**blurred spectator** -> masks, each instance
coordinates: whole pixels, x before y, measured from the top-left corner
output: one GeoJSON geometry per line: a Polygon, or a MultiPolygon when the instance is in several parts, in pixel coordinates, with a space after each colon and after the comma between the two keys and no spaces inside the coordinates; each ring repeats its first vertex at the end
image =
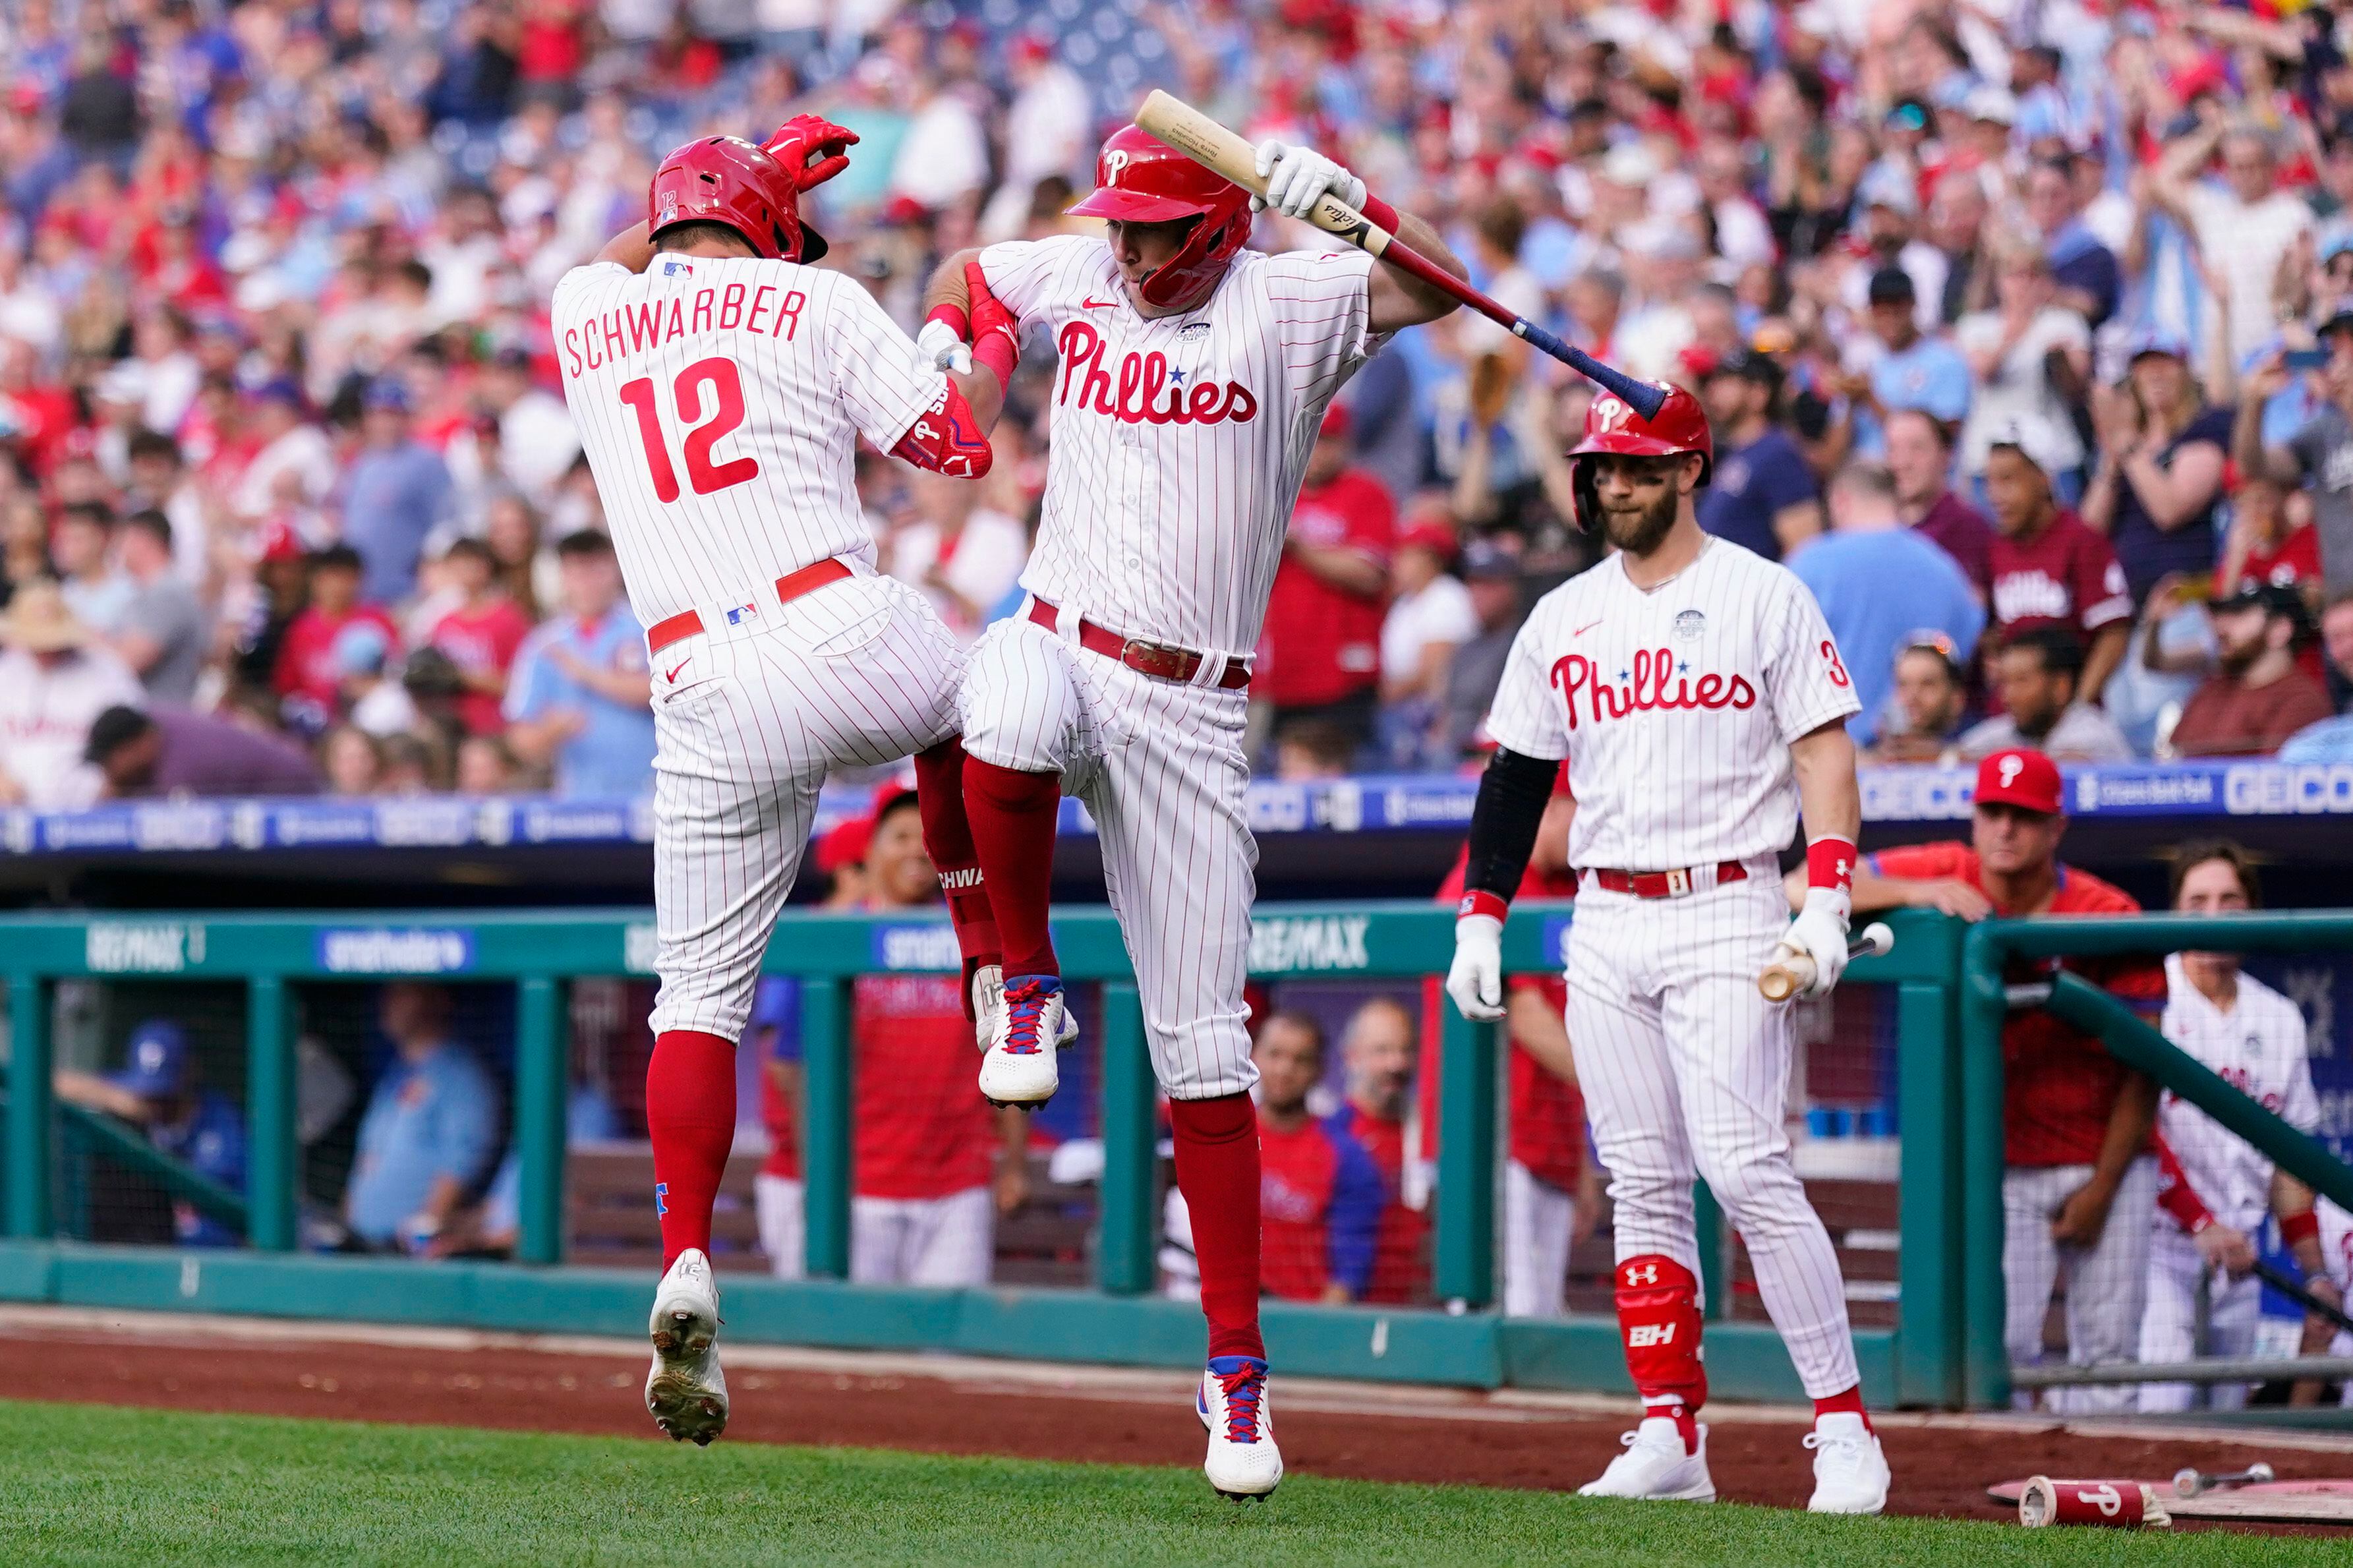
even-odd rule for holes
{"type": "Polygon", "coordinates": [[[2216,514],[2231,441],[2232,415],[2229,409],[2207,408],[2189,369],[2187,345],[2165,333],[2144,333],[2133,342],[2128,376],[2121,389],[2094,389],[2090,405],[2098,426],[2102,458],[2084,500],[2084,521],[2108,534],[2137,606],[2145,602],[2153,585],[2166,574],[2200,574],[2212,570],[2217,552],[2216,514]]]}
{"type": "Polygon", "coordinates": [[[1523,616],[1516,561],[1497,544],[1484,541],[1472,542],[1463,552],[1461,572],[1478,623],[1478,633],[1457,649],[1449,665],[1446,687],[1434,726],[1436,756],[1451,766],[1476,745],[1523,616]]]}
{"type": "Polygon", "coordinates": [[[2214,601],[2211,606],[2219,655],[2219,670],[2190,696],[2170,734],[2171,751],[2181,756],[2270,754],[2296,731],[2332,715],[2325,690],[2297,665],[2296,649],[2310,629],[2304,598],[2295,588],[2260,585],[2236,591],[2214,601]]]}
{"type": "Polygon", "coordinates": [[[319,753],[327,793],[343,796],[366,796],[379,793],[385,777],[385,756],[381,742],[368,731],[351,723],[332,728],[320,741],[319,753]]]}
{"type": "Polygon", "coordinates": [[[915,503],[916,518],[889,531],[885,566],[889,574],[922,592],[962,643],[971,644],[986,626],[995,607],[1016,587],[1029,555],[1029,532],[1018,520],[980,504],[983,488],[969,481],[920,472],[907,481],[915,503]]]}
{"type": "Polygon", "coordinates": [[[210,624],[193,587],[175,571],[172,525],[162,510],[147,510],[132,513],[119,528],[118,558],[134,590],[117,619],[110,645],[142,680],[150,698],[159,702],[187,705],[194,698],[210,643],[210,624]]]}
{"type": "Polygon", "coordinates": [[[2339,717],[2316,721],[2291,738],[2278,752],[2280,761],[2301,763],[2353,761],[2353,593],[2334,598],[2322,614],[2321,628],[2332,686],[2340,695],[2339,717]]]}
{"type": "Polygon", "coordinates": [[[2084,655],[2081,642],[2064,627],[2042,626],[2021,633],[2002,647],[1990,659],[1991,682],[2003,710],[1968,730],[1958,741],[1959,755],[1969,760],[2024,746],[2065,762],[2117,763],[2134,761],[2134,753],[2116,725],[2100,708],[2080,700],[2084,655]]]}
{"type": "Polygon", "coordinates": [[[1939,635],[1907,639],[1894,656],[1892,697],[1866,760],[1886,763],[1933,763],[1955,755],[1968,706],[1967,677],[1951,640],[1939,635]]]}
{"type": "Polygon", "coordinates": [[[533,626],[499,579],[496,558],[482,541],[463,537],[452,542],[440,560],[444,579],[457,603],[434,623],[425,641],[447,657],[463,682],[457,712],[468,733],[478,736],[495,734],[504,727],[503,706],[512,665],[533,626]]]}
{"type": "Polygon", "coordinates": [[[1391,998],[1378,996],[1362,1005],[1351,1017],[1343,1034],[1342,1051],[1345,1089],[1343,1103],[1329,1120],[1334,1131],[1355,1140],[1370,1158],[1381,1179],[1383,1196],[1371,1280],[1357,1295],[1363,1301],[1403,1303],[1426,1294],[1428,1221],[1421,1211],[1404,1203],[1404,1166],[1419,1046],[1417,1023],[1406,1008],[1391,998]]]}
{"type": "Polygon", "coordinates": [[[136,676],[69,611],[57,585],[38,580],[18,587],[0,618],[0,805],[22,805],[39,810],[72,809],[95,800],[103,780],[83,759],[93,721],[111,706],[141,704],[145,700],[136,676]]]}
{"type": "Polygon", "coordinates": [[[2238,364],[2263,347],[2274,321],[2274,291],[2283,258],[2313,224],[2312,208],[2290,191],[2279,188],[2277,161],[2270,139],[2253,124],[2217,113],[2168,146],[2151,172],[2151,195],[2188,225],[2205,262],[2221,275],[2220,299],[2227,363],[2238,364]],[[2202,179],[2218,153],[2223,178],[2217,183],[2202,179]]]}
{"type": "Polygon", "coordinates": [[[412,433],[412,399],[406,387],[388,375],[371,382],[364,396],[363,448],[340,480],[342,536],[364,562],[365,595],[371,602],[392,605],[406,597],[415,586],[425,539],[448,518],[451,505],[451,481],[441,456],[416,440],[412,433]]]}
{"type": "Polygon", "coordinates": [[[1275,737],[1275,779],[1285,784],[1343,779],[1350,774],[1358,749],[1353,733],[1327,717],[1309,717],[1286,724],[1275,737]]]}
{"type": "Polygon", "coordinates": [[[384,737],[412,729],[419,722],[419,711],[392,665],[392,647],[385,630],[372,621],[355,619],[345,624],[336,634],[332,649],[341,708],[351,725],[372,736],[384,737]]]}
{"type": "Polygon", "coordinates": [[[179,444],[171,437],[143,428],[132,435],[127,450],[129,473],[123,494],[134,510],[153,510],[168,522],[173,574],[201,595],[211,586],[209,492],[196,483],[185,465],[179,444]]]}
{"type": "MultiPolygon", "coordinates": [[[[2040,1364],[2046,1312],[2063,1273],[2069,1365],[2126,1360],[2137,1350],[2146,1293],[2158,1174],[2150,1146],[2158,1095],[2153,1079],[2123,1065],[2095,1038],[2037,1008],[2011,1012],[2003,1030],[2005,1162],[2003,1181],[2006,1349],[2014,1365],[2040,1364]]],[[[2141,907],[2121,890],[2055,858],[2065,826],[2060,773],[2049,758],[2034,751],[2005,750],[1986,756],[1978,772],[1971,842],[1921,845],[1869,855],[1854,879],[1853,899],[1858,915],[1903,906],[1936,908],[1967,918],[2134,913],[2141,907]]],[[[2065,968],[2106,989],[2155,1024],[2166,994],[2165,971],[2147,957],[2127,956],[2013,964],[2012,984],[2065,968]]],[[[2130,1409],[2133,1386],[2060,1390],[2052,1406],[2080,1414],[2130,1409]]]]}
{"type": "Polygon", "coordinates": [[[356,1155],[344,1197],[345,1220],[359,1239],[376,1250],[418,1251],[427,1246],[489,1174],[501,1141],[501,1094],[487,1072],[449,1031],[451,998],[443,986],[406,981],[385,984],[379,1001],[378,1026],[396,1054],[375,1085],[359,1130],[356,1155]]]}
{"type": "Polygon", "coordinates": [[[1887,268],[1870,275],[1866,299],[1870,338],[1854,342],[1840,390],[1851,400],[1852,449],[1857,455],[1883,458],[1885,420],[1899,409],[1918,409],[1956,429],[1968,414],[1973,394],[1969,366],[1959,352],[1942,337],[1924,334],[1917,316],[1918,296],[1911,276],[1900,268],[1887,268]]]}
{"type": "MultiPolygon", "coordinates": [[[[2090,159],[2079,160],[2071,153],[2039,158],[2027,175],[2023,191],[2025,211],[2045,249],[2055,286],[2054,302],[2078,315],[2095,331],[2113,316],[2121,300],[2123,279],[2116,256],[2083,220],[2081,169],[2089,174],[2096,190],[2101,172],[2090,159]]],[[[2047,86],[2041,90],[2056,94],[2057,89],[2047,86]]]]}
{"type": "Polygon", "coordinates": [[[320,779],[309,758],[292,743],[228,721],[160,704],[145,710],[124,706],[111,707],[98,715],[90,728],[84,758],[103,775],[102,796],[115,798],[162,796],[304,795],[319,793],[320,779]]]}
{"type": "Polygon", "coordinates": [[[1412,771],[1427,765],[1431,726],[1456,649],[1478,634],[1479,623],[1468,588],[1448,571],[1459,550],[1455,531],[1441,512],[1409,523],[1400,533],[1392,564],[1392,595],[1383,621],[1380,643],[1381,756],[1386,765],[1412,771]]]}
{"type": "Polygon", "coordinates": [[[517,760],[502,737],[491,735],[468,735],[459,742],[455,752],[455,787],[459,794],[487,796],[516,793],[524,784],[517,760]]]}
{"type": "Polygon", "coordinates": [[[1820,491],[1806,460],[1776,419],[1782,372],[1769,356],[1739,349],[1714,360],[1701,384],[1716,444],[1713,477],[1698,501],[1698,519],[1704,530],[1777,561],[1821,531],[1824,524],[1820,491]]]}
{"type": "Polygon", "coordinates": [[[397,649],[398,637],[391,618],[378,606],[359,602],[363,566],[359,553],[347,545],[333,545],[310,557],[309,604],[288,623],[271,681],[280,697],[303,705],[318,715],[331,716],[339,711],[343,673],[337,651],[340,637],[348,625],[372,626],[381,636],[387,650],[397,649]]]}
{"type": "Polygon", "coordinates": [[[1301,720],[1327,720],[1360,748],[1372,740],[1380,678],[1379,651],[1395,534],[1395,505],[1378,479],[1349,466],[1351,424],[1348,407],[1336,402],[1328,407],[1310,454],[1271,593],[1251,694],[1253,701],[1271,705],[1275,734],[1301,720]]]}
{"type": "Polygon", "coordinates": [[[483,367],[475,386],[477,405],[495,422],[500,474],[533,507],[545,507],[553,498],[557,485],[581,452],[581,443],[563,398],[534,384],[531,353],[518,345],[500,349],[483,367]]]}
{"type": "MultiPolygon", "coordinates": [[[[146,1020],[133,1029],[125,1048],[123,1069],[101,1078],[61,1068],[54,1074],[55,1094],[64,1102],[114,1116],[137,1127],[158,1152],[241,1197],[246,1187],[246,1136],[242,1112],[234,1100],[198,1081],[186,1033],[178,1024],[161,1018],[146,1020]]],[[[180,1246],[232,1247],[240,1240],[234,1229],[176,1196],[170,1203],[173,1238],[180,1246]]]]}
{"type": "Polygon", "coordinates": [[[70,502],[59,509],[49,545],[65,604],[82,626],[105,637],[117,631],[138,588],[115,558],[113,548],[115,521],[111,509],[101,500],[70,502]]]}
{"type": "Polygon", "coordinates": [[[290,500],[298,507],[316,506],[331,494],[336,477],[336,457],[325,432],[305,419],[306,402],[297,383],[280,377],[263,384],[250,395],[250,437],[256,447],[238,478],[229,503],[237,514],[251,521],[269,516],[290,500]]]}
{"type": "Polygon", "coordinates": [[[1899,515],[1909,527],[1944,550],[1962,570],[1981,604],[1990,600],[1993,528],[1984,516],[1949,487],[1954,442],[1944,423],[1915,409],[1892,414],[1886,424],[1887,466],[1896,484],[1899,515]]]}
{"type": "Polygon", "coordinates": [[[801,1163],[801,1067],[797,1038],[798,984],[791,979],[772,976],[761,979],[744,1039],[752,1047],[760,1067],[761,1116],[769,1149],[754,1179],[754,1203],[761,1247],[776,1279],[801,1279],[806,1272],[805,1190],[801,1163]]]}
{"type": "Polygon", "coordinates": [[[2127,647],[2133,607],[2123,574],[2106,540],[2057,503],[2050,479],[2052,459],[2033,430],[2013,426],[1996,437],[1987,462],[1988,493],[1997,533],[1991,550],[1993,633],[2002,645],[2031,630],[2054,626],[2073,632],[2086,648],[2076,696],[2085,702],[2096,702],[2127,647]]]}
{"type": "Polygon", "coordinates": [[[2274,353],[2247,374],[2233,427],[2232,454],[2243,474],[2291,486],[2305,486],[2311,499],[2327,592],[2332,595],[2353,588],[2353,305],[2335,308],[2317,331],[2327,359],[2312,382],[2321,395],[2307,420],[2282,443],[2265,428],[2264,411],[2273,399],[2288,388],[2291,374],[2284,353],[2274,353]]]}
{"type": "Polygon", "coordinates": [[[507,740],[519,755],[535,766],[553,768],[554,793],[567,796],[630,797],[649,788],[656,742],[649,700],[650,686],[642,631],[622,594],[622,580],[610,540],[603,533],[586,531],[566,536],[557,546],[564,614],[534,629],[517,653],[506,700],[507,740]]]}
{"type": "Polygon", "coordinates": [[[1309,1015],[1285,1010],[1271,1014],[1261,1027],[1251,1055],[1261,1075],[1257,1096],[1261,1168],[1263,1289],[1278,1299],[1343,1304],[1363,1299],[1372,1279],[1388,1189],[1372,1156],[1347,1131],[1340,1115],[1318,1121],[1307,1102],[1324,1074],[1324,1043],[1322,1026],[1309,1015]]]}
{"type": "Polygon", "coordinates": [[[1973,383],[1972,400],[1961,435],[1961,470],[1981,492],[1991,444],[2003,432],[2024,427],[2036,432],[2059,498],[2069,504],[2081,495],[2084,449],[2070,410],[2089,385],[2092,336],[2081,314],[2059,303],[2047,256],[2032,242],[2013,241],[1994,255],[1996,306],[1964,316],[1954,328],[1955,342],[1967,362],[1973,383]]]}
{"type": "Polygon", "coordinates": [[[1830,487],[1832,533],[1811,541],[1791,557],[1790,568],[1816,596],[1852,676],[1862,709],[1847,726],[1860,745],[1871,742],[1883,719],[1898,648],[1926,635],[1948,638],[1961,665],[1971,659],[1986,615],[1956,562],[1939,547],[1900,523],[1895,483],[1887,468],[1860,459],[1841,469],[1830,487]]]}
{"type": "MultiPolygon", "coordinates": [[[[2296,587],[2316,609],[2321,597],[2322,575],[2317,531],[2311,523],[2309,509],[2299,501],[2292,510],[2288,491],[2272,479],[2246,477],[2229,495],[2231,523],[2221,563],[2213,572],[2214,591],[2226,594],[2253,584],[2296,587]]],[[[2326,679],[2316,656],[2308,667],[2316,677],[2326,679]]]]}

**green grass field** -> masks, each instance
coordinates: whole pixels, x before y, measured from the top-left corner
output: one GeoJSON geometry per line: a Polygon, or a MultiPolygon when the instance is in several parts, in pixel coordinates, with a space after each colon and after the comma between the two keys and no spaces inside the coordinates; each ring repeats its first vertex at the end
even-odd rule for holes
{"type": "Polygon", "coordinates": [[[1753,1508],[1588,1503],[1553,1494],[1292,1479],[1273,1502],[1242,1510],[1214,1497],[1195,1472],[720,1444],[708,1450],[642,1441],[0,1403],[0,1563],[9,1564],[398,1563],[440,1568],[547,1563],[855,1564],[1156,1563],[1279,1568],[1296,1563],[1697,1565],[2035,1564],[2231,1563],[2235,1568],[2353,1561],[2353,1547],[2306,1539],[2143,1535],[1926,1521],[1840,1521],[1753,1508]]]}

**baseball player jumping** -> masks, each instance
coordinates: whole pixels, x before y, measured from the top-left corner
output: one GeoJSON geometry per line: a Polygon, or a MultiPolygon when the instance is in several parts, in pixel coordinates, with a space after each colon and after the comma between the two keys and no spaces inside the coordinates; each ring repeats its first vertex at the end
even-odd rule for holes
{"type": "MultiPolygon", "coordinates": [[[[1044,323],[1059,349],[1042,527],[1022,582],[1028,601],[975,647],[964,690],[962,792],[997,949],[965,952],[983,989],[1001,968],[1001,1003],[985,995],[982,1093],[998,1104],[1039,1105],[1054,1092],[1067,1014],[1046,917],[1060,797],[1066,787],[1085,800],[1099,830],[1108,892],[1137,973],[1153,1063],[1171,1102],[1178,1184],[1189,1205],[1210,1334],[1196,1411],[1210,1432],[1205,1469],[1214,1488],[1238,1499],[1271,1493],[1282,1475],[1265,1398],[1267,1363],[1260,1325],[1260,1158],[1243,993],[1256,855],[1244,808],[1249,769],[1242,741],[1250,665],[1310,447],[1330,398],[1391,331],[1447,314],[1452,300],[1353,249],[1271,256],[1247,251],[1254,203],[1249,193],[1132,127],[1103,146],[1096,192],[1070,210],[1105,221],[1105,235],[1002,244],[950,258],[933,284],[923,342],[954,363],[964,312],[1006,308],[1023,324],[1044,323]]],[[[1296,216],[1331,190],[1449,268],[1461,270],[1429,226],[1366,195],[1362,181],[1315,152],[1270,140],[1257,153],[1271,206],[1296,216]]],[[[956,877],[952,848],[934,844],[944,877],[956,877]]]]}
{"type": "Polygon", "coordinates": [[[1568,854],[1580,877],[1567,952],[1566,1024],[1615,1208],[1617,1315],[1645,1418],[1586,1495],[1713,1500],[1700,1409],[1706,1394],[1692,1183],[1704,1176],[1749,1247],[1763,1300],[1816,1406],[1813,1511],[1870,1513],[1883,1508],[1890,1473],[1862,1406],[1839,1262],[1792,1167],[1783,1121],[1792,1048],[1788,1009],[1759,995],[1758,973],[1785,951],[1811,957],[1814,994],[1833,987],[1844,967],[1860,800],[1845,719],[1859,710],[1850,679],[1815,600],[1788,570],[1698,528],[1694,499],[1710,479],[1714,452],[1705,415],[1690,394],[1674,389],[1652,420],[1608,394],[1595,400],[1573,458],[1577,522],[1602,531],[1616,552],[1544,597],[1516,637],[1488,723],[1499,748],[1481,781],[1448,990],[1467,1017],[1495,1021],[1505,1011],[1499,939],[1563,758],[1577,801],[1568,854]],[[1776,857],[1793,836],[1801,805],[1810,840],[1804,910],[1788,921],[1776,857]]]}
{"type": "Polygon", "coordinates": [[[657,1039],[648,1073],[647,1109],[667,1270],[655,1297],[647,1405],[664,1431],[707,1445],[725,1426],[728,1395],[713,1346],[719,1311],[708,1254],[712,1210],[735,1129],[735,1047],[747,1022],[762,954],[807,843],[820,784],[833,765],[878,765],[935,747],[955,731],[957,643],[920,595],[878,574],[852,479],[856,437],[931,470],[970,479],[987,472],[1003,386],[998,369],[945,375],[921,363],[913,343],[852,279],[812,267],[826,243],[798,219],[800,195],[845,168],[854,135],[815,116],[797,116],[761,148],[733,137],[703,138],[672,152],[650,182],[648,217],[556,285],[552,320],[567,398],[604,501],[634,610],[649,630],[656,753],[657,1039]]]}

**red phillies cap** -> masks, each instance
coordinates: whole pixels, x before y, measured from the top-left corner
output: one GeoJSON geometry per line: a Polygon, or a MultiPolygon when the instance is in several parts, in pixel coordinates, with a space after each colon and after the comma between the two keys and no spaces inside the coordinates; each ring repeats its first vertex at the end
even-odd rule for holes
{"type": "Polygon", "coordinates": [[[2046,753],[2030,749],[2010,749],[1990,753],[1980,763],[1974,796],[1978,805],[2002,804],[2045,815],[2059,815],[2063,812],[2062,780],[2056,765],[2046,753]]]}
{"type": "Polygon", "coordinates": [[[818,868],[828,877],[839,876],[843,870],[861,864],[865,858],[873,825],[871,817],[859,816],[844,819],[818,839],[816,854],[818,868]]]}

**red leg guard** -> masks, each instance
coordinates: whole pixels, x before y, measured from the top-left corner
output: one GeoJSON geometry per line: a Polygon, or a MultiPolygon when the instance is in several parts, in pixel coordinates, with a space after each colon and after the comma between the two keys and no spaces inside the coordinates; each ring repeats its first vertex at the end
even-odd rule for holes
{"type": "Polygon", "coordinates": [[[950,738],[914,757],[919,805],[926,850],[939,875],[959,944],[964,972],[963,1003],[968,1018],[972,1016],[971,979],[976,968],[1002,963],[1001,942],[966,813],[963,777],[966,758],[959,740],[950,738]]]}
{"type": "Polygon", "coordinates": [[[971,833],[1002,944],[1004,972],[1008,981],[1022,975],[1060,975],[1048,926],[1052,863],[1058,821],[1059,775],[1008,770],[967,755],[962,771],[971,833]]]}
{"type": "Polygon", "coordinates": [[[1201,1301],[1208,1327],[1208,1356],[1242,1355],[1265,1358],[1258,1310],[1261,1289],[1261,1162],[1256,1111],[1248,1092],[1204,1100],[1170,1101],[1176,1179],[1188,1207],[1202,1282],[1201,1301]]]}
{"type": "Polygon", "coordinates": [[[732,1147],[736,1114],[735,1046],[708,1032],[664,1031],[658,1037],[648,1068],[646,1108],[655,1168],[657,1205],[666,1268],[687,1247],[710,1251],[712,1207],[732,1147]]]}
{"type": "Polygon", "coordinates": [[[1867,1430],[1873,1430],[1857,1384],[1841,1393],[1813,1400],[1817,1419],[1831,1413],[1852,1413],[1862,1418],[1867,1430]]]}
{"type": "Polygon", "coordinates": [[[1695,1415],[1706,1398],[1706,1382],[1701,1350],[1702,1320],[1698,1304],[1698,1282],[1685,1268],[1662,1255],[1650,1254],[1620,1260],[1615,1267],[1615,1300],[1630,1374],[1650,1415],[1671,1416],[1683,1430],[1687,1452],[1697,1448],[1695,1415]]]}

